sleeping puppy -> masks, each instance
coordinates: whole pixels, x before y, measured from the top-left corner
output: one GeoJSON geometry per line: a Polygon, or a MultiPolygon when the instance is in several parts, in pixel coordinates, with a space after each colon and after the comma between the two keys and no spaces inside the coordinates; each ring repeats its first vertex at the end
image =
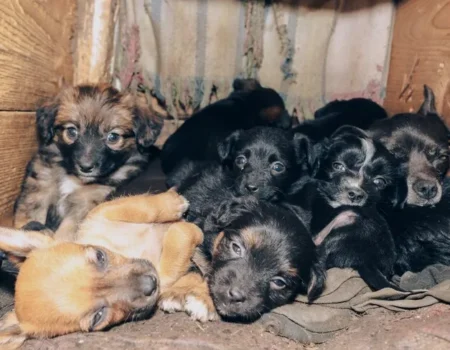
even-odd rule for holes
{"type": "Polygon", "coordinates": [[[314,179],[298,188],[294,186],[286,201],[291,208],[308,227],[319,249],[319,256],[325,268],[338,267],[348,267],[356,269],[369,286],[375,289],[394,286],[388,280],[393,274],[393,266],[395,259],[394,242],[387,224],[377,209],[377,204],[385,201],[392,196],[397,188],[396,162],[389,152],[379,143],[373,140],[361,129],[346,126],[341,128],[328,140],[323,142],[322,149],[314,179]]]}
{"type": "Polygon", "coordinates": [[[218,153],[222,163],[218,164],[211,163],[207,164],[188,163],[181,167],[174,173],[170,175],[167,182],[171,186],[177,186],[178,190],[190,203],[190,207],[187,218],[202,227],[202,222],[206,217],[218,204],[225,200],[250,195],[260,199],[271,201],[277,201],[283,198],[285,192],[295,179],[307,173],[305,166],[307,162],[307,139],[302,137],[294,137],[289,132],[278,129],[266,127],[258,127],[245,131],[236,131],[218,145],[218,153]]]}
{"type": "Polygon", "coordinates": [[[168,138],[161,152],[161,161],[163,172],[167,174],[174,170],[181,163],[191,160],[196,161],[217,160],[216,146],[233,132],[241,129],[245,130],[257,126],[271,126],[284,129],[289,129],[291,125],[291,118],[285,109],[284,102],[277,92],[271,89],[261,87],[258,82],[252,79],[248,80],[237,79],[234,83],[234,90],[229,97],[214,103],[204,108],[193,115],[172,135],[168,138]]]}
{"type": "MultiPolygon", "coordinates": [[[[259,317],[263,313],[292,301],[298,293],[307,293],[312,301],[323,289],[325,276],[322,270],[318,267],[315,247],[304,225],[289,211],[263,201],[248,198],[223,202],[208,218],[204,244],[198,248],[193,260],[205,277],[218,314],[225,319],[250,321],[259,317]]],[[[181,293],[164,294],[162,307],[168,311],[176,311],[181,309],[173,306],[181,303],[187,296],[181,293]]]]}
{"type": "Polygon", "coordinates": [[[407,195],[405,204],[417,206],[432,206],[439,202],[442,196],[442,181],[449,167],[448,134],[448,130],[443,121],[436,111],[434,94],[430,87],[424,86],[424,102],[417,113],[406,113],[396,115],[391,118],[374,123],[369,129],[369,133],[373,138],[381,141],[384,145],[397,159],[401,164],[404,171],[407,185],[407,195]]]}
{"type": "Polygon", "coordinates": [[[83,85],[63,89],[59,95],[36,111],[36,121],[39,140],[39,150],[28,165],[21,192],[15,204],[14,227],[19,228],[29,223],[31,229],[41,225],[70,235],[75,232],[78,224],[95,205],[101,202],[118,186],[128,181],[140,173],[148,162],[150,146],[154,143],[161,127],[144,101],[129,93],[122,93],[107,85],[83,85]]]}
{"type": "Polygon", "coordinates": [[[320,142],[325,138],[329,137],[340,127],[346,125],[351,125],[366,130],[376,121],[386,119],[388,116],[385,110],[379,105],[370,99],[360,98],[355,98],[348,100],[336,100],[329,103],[315,112],[314,116],[314,120],[309,120],[294,128],[294,132],[306,135],[314,142],[320,142]]]}

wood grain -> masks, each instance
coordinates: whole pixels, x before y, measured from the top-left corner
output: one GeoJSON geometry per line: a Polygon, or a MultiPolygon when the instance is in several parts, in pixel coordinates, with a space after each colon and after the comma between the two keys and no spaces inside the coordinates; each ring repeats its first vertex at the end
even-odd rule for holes
{"type": "Polygon", "coordinates": [[[392,47],[386,99],[384,103],[389,113],[395,113],[416,110],[422,102],[423,83],[429,85],[434,91],[436,96],[438,109],[445,117],[448,125],[450,125],[450,0],[411,0],[401,2],[397,10],[392,47]],[[401,93],[405,87],[410,79],[410,88],[400,97],[401,93]]]}
{"type": "Polygon", "coordinates": [[[19,193],[26,166],[37,148],[35,133],[35,118],[34,113],[24,112],[0,112],[0,181],[1,185],[0,198],[0,223],[4,224],[12,217],[13,205],[16,198],[19,193]]]}
{"type": "Polygon", "coordinates": [[[41,99],[55,94],[62,79],[70,85],[73,77],[73,66],[71,52],[71,40],[76,8],[76,0],[0,0],[0,80],[0,110],[34,110],[37,104],[41,99]]]}

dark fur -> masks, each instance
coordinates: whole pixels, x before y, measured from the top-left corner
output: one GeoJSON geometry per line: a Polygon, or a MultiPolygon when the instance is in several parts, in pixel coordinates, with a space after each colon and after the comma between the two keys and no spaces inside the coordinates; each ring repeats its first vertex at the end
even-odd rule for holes
{"type": "Polygon", "coordinates": [[[211,294],[219,314],[226,319],[252,320],[275,307],[291,302],[298,293],[308,293],[310,300],[314,299],[323,290],[325,275],[318,266],[314,245],[305,227],[292,213],[277,206],[248,199],[238,201],[224,202],[207,220],[213,223],[205,233],[205,241],[201,248],[201,253],[207,262],[206,275],[211,294]]]}
{"type": "Polygon", "coordinates": [[[355,98],[348,100],[336,100],[329,103],[315,112],[314,116],[314,120],[309,120],[294,128],[294,132],[303,134],[308,136],[312,141],[317,142],[329,137],[340,127],[346,125],[354,126],[365,130],[376,121],[382,120],[388,117],[386,111],[378,104],[368,99],[362,98],[355,98]]]}
{"type": "Polygon", "coordinates": [[[393,266],[395,259],[394,243],[388,225],[378,211],[377,204],[386,200],[394,200],[397,187],[397,179],[396,162],[387,150],[380,144],[369,138],[365,132],[355,127],[341,127],[329,140],[324,141],[315,174],[315,179],[305,184],[300,184],[299,188],[293,187],[292,193],[288,196],[287,201],[291,207],[306,224],[319,247],[319,256],[325,268],[338,267],[351,267],[358,271],[367,284],[375,289],[394,286],[388,280],[393,274],[393,266]]]}
{"type": "Polygon", "coordinates": [[[284,102],[275,90],[263,88],[256,81],[237,80],[234,84],[235,90],[229,97],[207,106],[190,117],[165,143],[161,154],[162,170],[167,174],[174,170],[179,164],[190,160],[194,161],[217,160],[216,146],[234,131],[249,129],[255,126],[272,126],[287,129],[291,127],[291,118],[285,109],[284,102]]]}
{"type": "Polygon", "coordinates": [[[110,86],[104,85],[93,86],[87,85],[65,89],[53,100],[38,109],[36,113],[36,121],[39,144],[39,150],[28,165],[21,192],[15,206],[15,226],[20,227],[32,221],[47,225],[52,229],[57,229],[63,218],[74,222],[65,221],[70,231],[92,207],[101,202],[119,185],[128,181],[140,173],[148,162],[150,146],[154,143],[161,129],[161,125],[156,120],[145,103],[137,97],[126,93],[122,94],[110,86]]]}
{"type": "Polygon", "coordinates": [[[420,206],[434,205],[440,201],[442,193],[442,181],[449,167],[448,132],[447,128],[441,118],[436,111],[432,89],[425,86],[424,91],[425,101],[417,113],[407,113],[395,115],[391,118],[374,123],[368,131],[374,139],[380,140],[391,153],[395,156],[402,166],[408,189],[406,204],[420,206]]]}

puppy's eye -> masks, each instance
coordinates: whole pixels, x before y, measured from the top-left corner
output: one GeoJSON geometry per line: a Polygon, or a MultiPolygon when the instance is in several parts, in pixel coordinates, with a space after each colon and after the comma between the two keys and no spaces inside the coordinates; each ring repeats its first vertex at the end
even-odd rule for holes
{"type": "Polygon", "coordinates": [[[444,161],[448,162],[448,156],[446,155],[442,155],[439,157],[439,161],[445,162],[444,161]]]}
{"type": "Polygon", "coordinates": [[[345,165],[339,162],[334,162],[332,165],[334,170],[340,171],[342,171],[340,172],[345,171],[345,165]]]}
{"type": "Polygon", "coordinates": [[[281,277],[275,277],[270,281],[270,285],[272,289],[277,290],[281,290],[285,288],[286,286],[286,281],[281,277]]]}
{"type": "Polygon", "coordinates": [[[235,159],[235,163],[238,167],[243,168],[247,162],[247,158],[245,156],[241,155],[239,156],[235,159]]]}
{"type": "Polygon", "coordinates": [[[93,315],[91,323],[90,328],[91,331],[95,329],[105,318],[107,313],[105,308],[103,306],[102,308],[95,312],[95,314],[93,315]]]}
{"type": "Polygon", "coordinates": [[[243,252],[243,250],[240,246],[240,245],[235,242],[230,242],[230,247],[233,253],[237,255],[237,256],[241,256],[243,252]]]}
{"type": "Polygon", "coordinates": [[[381,189],[385,188],[387,184],[386,180],[380,177],[378,177],[374,179],[373,182],[377,187],[381,189]]]}
{"type": "Polygon", "coordinates": [[[122,136],[120,134],[113,132],[112,132],[107,135],[107,143],[111,145],[115,145],[116,144],[121,140],[122,136]]]}
{"type": "Polygon", "coordinates": [[[435,148],[431,148],[433,149],[429,149],[428,152],[429,155],[432,156],[436,155],[437,151],[435,148]]]}
{"type": "Polygon", "coordinates": [[[274,162],[273,164],[272,162],[271,168],[274,173],[281,173],[285,171],[285,165],[283,163],[279,162],[274,162]]]}
{"type": "Polygon", "coordinates": [[[102,250],[98,249],[96,251],[96,257],[97,265],[100,267],[105,267],[107,263],[107,258],[106,254],[102,250]]]}
{"type": "Polygon", "coordinates": [[[76,127],[72,126],[68,127],[64,130],[64,136],[66,139],[67,140],[71,142],[75,141],[78,137],[78,131],[76,127]]]}

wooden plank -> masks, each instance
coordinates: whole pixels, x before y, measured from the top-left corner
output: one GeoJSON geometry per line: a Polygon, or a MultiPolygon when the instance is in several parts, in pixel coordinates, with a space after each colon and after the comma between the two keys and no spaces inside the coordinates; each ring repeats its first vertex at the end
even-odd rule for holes
{"type": "Polygon", "coordinates": [[[12,215],[14,201],[19,193],[26,166],[37,148],[35,129],[35,117],[34,113],[26,112],[0,112],[0,158],[1,162],[0,171],[0,181],[1,185],[0,198],[0,223],[5,223],[12,215]]]}
{"type": "Polygon", "coordinates": [[[73,66],[71,52],[71,40],[76,9],[76,0],[0,0],[0,7],[0,102],[0,110],[34,110],[37,104],[41,99],[55,94],[62,79],[67,83],[72,83],[73,75],[73,66]]]}
{"type": "Polygon", "coordinates": [[[420,106],[422,99],[423,83],[428,85],[435,91],[438,110],[443,113],[449,126],[450,124],[450,0],[410,0],[401,2],[397,10],[393,39],[387,93],[384,105],[390,113],[395,113],[415,110],[420,106]]]}

